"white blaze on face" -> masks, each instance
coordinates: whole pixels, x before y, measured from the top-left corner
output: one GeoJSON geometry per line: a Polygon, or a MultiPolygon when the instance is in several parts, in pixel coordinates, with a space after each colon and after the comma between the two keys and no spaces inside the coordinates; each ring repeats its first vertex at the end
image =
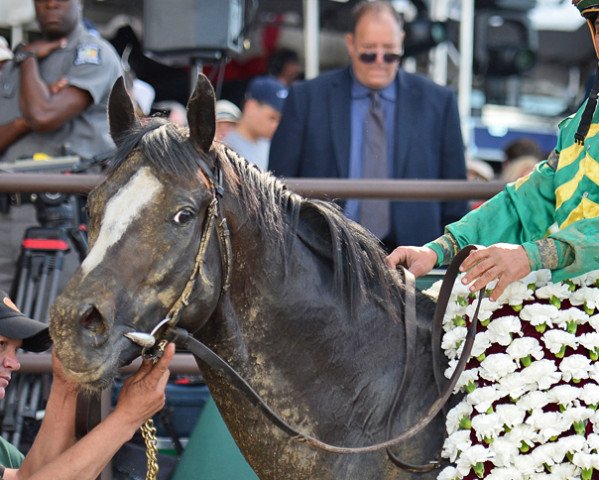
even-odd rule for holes
{"type": "Polygon", "coordinates": [[[84,276],[91,272],[104,258],[109,248],[120,240],[129,226],[141,213],[143,209],[162,189],[162,185],[151,172],[149,167],[143,167],[108,201],[102,221],[99,234],[92,249],[88,254],[81,266],[84,276]]]}

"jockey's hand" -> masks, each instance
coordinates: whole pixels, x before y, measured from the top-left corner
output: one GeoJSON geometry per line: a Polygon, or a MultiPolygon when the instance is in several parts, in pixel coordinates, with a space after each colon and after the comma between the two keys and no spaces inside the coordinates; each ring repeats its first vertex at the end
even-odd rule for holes
{"type": "Polygon", "coordinates": [[[500,243],[486,248],[480,247],[469,254],[460,267],[460,271],[467,272],[462,281],[463,285],[475,282],[470,287],[471,293],[481,290],[490,282],[494,280],[498,281],[490,296],[493,301],[497,300],[509,284],[526,276],[531,270],[528,256],[522,246],[504,243],[500,243]]]}
{"type": "Polygon", "coordinates": [[[393,250],[393,252],[386,257],[386,263],[390,268],[394,269],[400,266],[406,267],[414,276],[419,277],[425,275],[430,272],[437,262],[437,255],[432,249],[425,247],[420,247],[408,246],[402,247],[400,246],[393,250]]]}

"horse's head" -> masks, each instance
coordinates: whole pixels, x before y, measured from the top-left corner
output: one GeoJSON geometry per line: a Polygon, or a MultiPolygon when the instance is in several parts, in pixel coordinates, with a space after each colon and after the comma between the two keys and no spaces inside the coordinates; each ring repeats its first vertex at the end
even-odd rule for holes
{"type": "Polygon", "coordinates": [[[135,331],[150,332],[157,323],[178,307],[193,288],[194,304],[185,309],[184,316],[207,319],[214,310],[218,301],[223,274],[220,260],[218,236],[213,222],[216,194],[215,162],[209,154],[214,134],[214,93],[207,79],[201,75],[188,105],[189,134],[162,119],[138,120],[121,80],[114,85],[109,102],[109,118],[111,134],[118,148],[106,181],[91,192],[88,199],[90,248],[87,256],[62,295],[56,301],[51,312],[50,329],[58,355],[70,376],[92,388],[101,387],[111,380],[118,367],[136,357],[141,349],[123,335],[135,331]]]}

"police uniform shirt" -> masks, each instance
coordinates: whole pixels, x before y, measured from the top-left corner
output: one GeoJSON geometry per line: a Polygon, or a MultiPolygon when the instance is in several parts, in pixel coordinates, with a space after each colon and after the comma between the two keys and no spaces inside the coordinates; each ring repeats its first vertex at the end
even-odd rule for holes
{"type": "MultiPolygon", "coordinates": [[[[67,47],[55,50],[45,58],[38,61],[40,74],[44,82],[49,85],[64,77],[68,79],[68,85],[76,87],[89,93],[93,101],[89,107],[54,131],[50,132],[30,132],[11,145],[0,156],[0,161],[13,161],[19,158],[29,158],[35,153],[41,152],[53,156],[64,155],[66,146],[69,153],[74,153],[84,158],[89,158],[108,151],[114,147],[109,131],[107,119],[107,104],[110,91],[115,81],[122,73],[120,60],[116,52],[108,42],[88,32],[80,23],[67,38],[67,47]]],[[[22,116],[19,109],[19,86],[20,68],[10,61],[0,72],[0,125],[22,116]]]]}

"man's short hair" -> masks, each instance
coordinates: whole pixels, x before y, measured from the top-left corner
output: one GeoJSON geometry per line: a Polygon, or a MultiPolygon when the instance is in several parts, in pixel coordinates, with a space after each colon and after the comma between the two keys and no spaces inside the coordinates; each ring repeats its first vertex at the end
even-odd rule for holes
{"type": "Polygon", "coordinates": [[[396,20],[400,30],[403,30],[404,21],[402,17],[389,1],[381,0],[375,0],[373,1],[362,1],[355,6],[352,10],[351,32],[355,33],[358,22],[365,14],[370,13],[380,14],[381,13],[389,13],[396,20]]]}

